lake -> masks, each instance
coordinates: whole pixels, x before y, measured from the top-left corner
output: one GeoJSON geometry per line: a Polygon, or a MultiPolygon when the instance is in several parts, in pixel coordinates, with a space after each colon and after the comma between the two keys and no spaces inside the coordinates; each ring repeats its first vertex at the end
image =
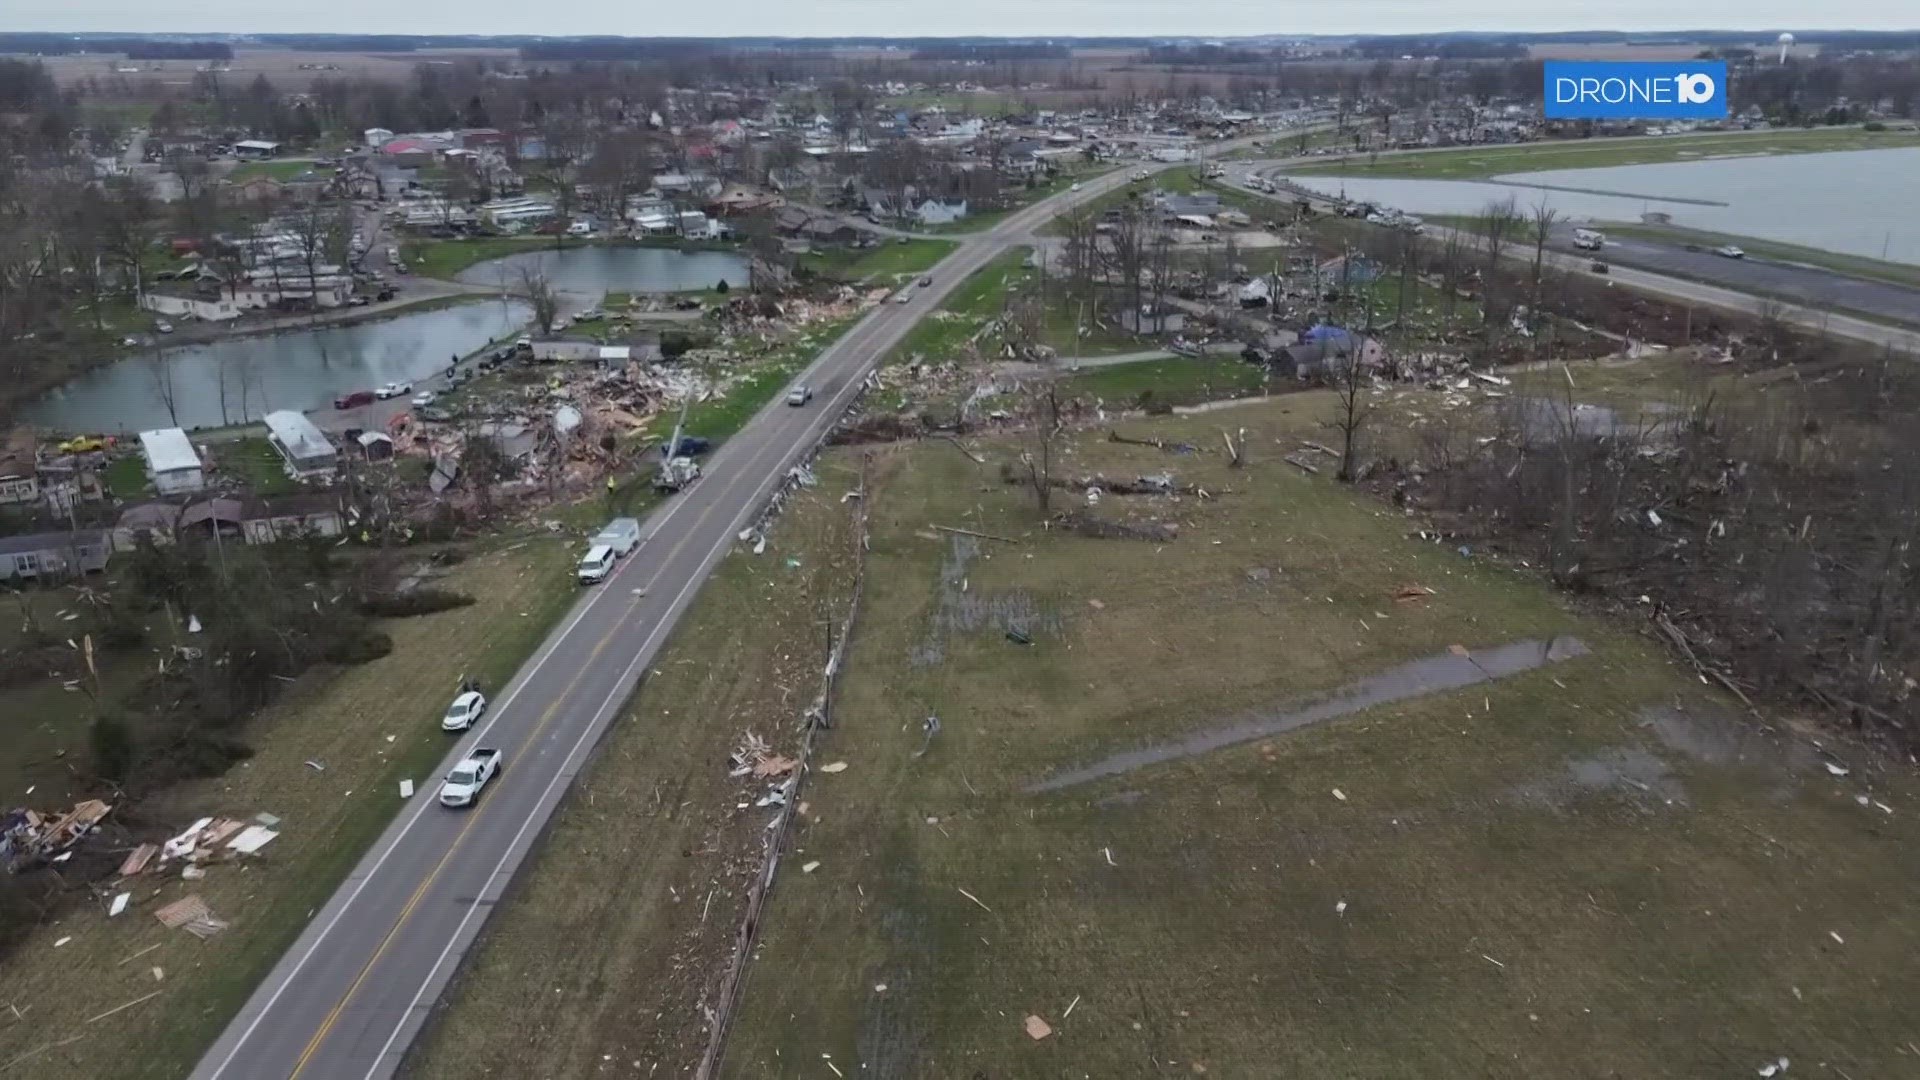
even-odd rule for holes
{"type": "Polygon", "coordinates": [[[454,354],[465,356],[493,340],[516,334],[531,319],[531,307],[518,301],[485,300],[373,321],[167,347],[163,363],[150,351],[101,367],[44,396],[28,413],[28,422],[59,431],[104,433],[133,432],[177,425],[188,428],[220,426],[256,419],[275,409],[313,410],[329,405],[336,394],[375,387],[387,381],[415,381],[443,372],[454,354]],[[160,390],[162,369],[171,380],[177,421],[171,416],[160,390]]]}
{"type": "Polygon", "coordinates": [[[733,252],[613,245],[589,245],[557,250],[526,252],[476,264],[456,276],[468,284],[517,288],[528,270],[543,275],[556,290],[597,296],[604,292],[664,292],[711,288],[724,279],[731,286],[747,285],[749,278],[746,258],[733,252]]]}
{"type": "Polygon", "coordinates": [[[1543,201],[1566,217],[1637,223],[1645,212],[1669,213],[1675,225],[1794,244],[1857,256],[1920,264],[1920,220],[1912,212],[1915,177],[1920,175],[1920,147],[1814,154],[1712,158],[1684,162],[1509,174],[1485,182],[1302,176],[1290,178],[1302,187],[1420,214],[1474,214],[1493,201],[1513,197],[1523,212],[1543,201]]]}

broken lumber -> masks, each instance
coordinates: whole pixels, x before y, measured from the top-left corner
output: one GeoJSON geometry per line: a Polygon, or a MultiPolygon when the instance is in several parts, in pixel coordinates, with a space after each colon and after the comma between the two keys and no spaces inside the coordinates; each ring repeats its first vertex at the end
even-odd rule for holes
{"type": "Polygon", "coordinates": [[[930,523],[929,527],[939,532],[967,536],[1012,544],[1019,544],[1019,540],[1013,538],[971,530],[961,528],[944,526],[930,523]]]}
{"type": "Polygon", "coordinates": [[[1310,475],[1317,475],[1319,468],[1294,454],[1286,455],[1283,460],[1310,475]]]}

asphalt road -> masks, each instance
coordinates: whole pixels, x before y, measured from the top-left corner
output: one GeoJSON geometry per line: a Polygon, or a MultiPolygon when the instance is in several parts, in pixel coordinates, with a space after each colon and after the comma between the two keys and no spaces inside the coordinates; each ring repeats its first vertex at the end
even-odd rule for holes
{"type": "Polygon", "coordinates": [[[1550,246],[1568,254],[1602,259],[1610,263],[1717,283],[1733,289],[1776,296],[1787,301],[1822,309],[1838,309],[1876,319],[1920,326],[1920,289],[1851,276],[1815,266],[1772,260],[1749,254],[1739,260],[1723,257],[1706,248],[1690,252],[1683,242],[1620,236],[1611,232],[1601,253],[1584,254],[1571,246],[1571,227],[1558,231],[1550,246]]]}
{"type": "Polygon", "coordinates": [[[263,1080],[296,1076],[340,1080],[391,1076],[499,897],[573,779],[707,576],[795,462],[851,402],[867,372],[952,288],[1066,206],[1127,183],[1129,167],[1010,216],[991,232],[970,237],[932,272],[933,286],[912,289],[910,303],[882,303],[829,348],[800,377],[817,391],[814,405],[796,409],[774,400],[711,457],[704,479],[657,510],[644,525],[644,542],[605,583],[588,590],[510,685],[501,689],[479,728],[462,737],[434,778],[420,777],[418,792],[247,1002],[191,1075],[199,1080],[263,1080]],[[503,749],[504,769],[471,810],[449,810],[436,804],[438,782],[457,757],[477,745],[503,749]]]}
{"type": "MultiPolygon", "coordinates": [[[[1798,304],[1741,290],[1745,288],[1763,289],[1771,295],[1775,289],[1745,283],[1747,279],[1737,277],[1749,260],[1726,259],[1707,253],[1679,252],[1706,260],[1711,269],[1700,273],[1706,282],[1617,263],[1611,241],[1600,258],[1609,263],[1610,273],[1601,280],[1668,299],[1723,310],[1756,315],[1774,306],[1783,320],[1827,334],[1920,354],[1920,330],[1898,327],[1836,311],[1829,292],[1841,283],[1875,284],[1810,267],[1792,268],[1799,274],[1826,279],[1828,292],[1808,292],[1821,298],[1798,304]]],[[[1237,167],[1227,178],[1228,183],[1257,196],[1292,203],[1300,196],[1283,188],[1273,196],[1245,187],[1247,176],[1283,173],[1285,162],[1260,160],[1237,167]]],[[[1590,275],[1595,253],[1573,251],[1569,246],[1565,252],[1548,248],[1546,264],[1569,272],[1590,275]]],[[[1501,256],[1530,263],[1534,255],[1530,244],[1504,244],[1501,256]]],[[[1450,230],[1429,224],[1424,235],[1430,243],[1442,243],[1450,230]]],[[[1479,237],[1462,232],[1462,242],[1472,248],[1480,243],[1479,237]]],[[[1323,195],[1312,200],[1322,208],[1330,204],[1323,195]]],[[[1802,289],[1813,289],[1804,277],[1797,279],[1802,289]]],[[[1769,263],[1763,265],[1784,269],[1783,264],[1769,263]]]]}

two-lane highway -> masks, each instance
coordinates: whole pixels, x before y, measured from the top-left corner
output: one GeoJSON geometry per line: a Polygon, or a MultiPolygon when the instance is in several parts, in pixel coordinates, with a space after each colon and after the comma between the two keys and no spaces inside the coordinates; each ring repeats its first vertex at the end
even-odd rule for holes
{"type": "Polygon", "coordinates": [[[701,481],[649,516],[642,544],[607,581],[584,596],[500,696],[489,718],[458,742],[458,754],[482,745],[504,750],[504,769],[473,808],[455,811],[437,805],[437,781],[426,783],[260,986],[194,1071],[197,1080],[268,1080],[291,1077],[349,1080],[391,1076],[537,835],[711,570],[796,462],[850,404],[868,372],[952,288],[1069,204],[1125,184],[1124,169],[1010,216],[989,233],[969,237],[931,272],[932,287],[911,289],[909,303],[881,303],[820,356],[800,378],[816,389],[815,404],[791,409],[778,397],[714,454],[701,481]]]}

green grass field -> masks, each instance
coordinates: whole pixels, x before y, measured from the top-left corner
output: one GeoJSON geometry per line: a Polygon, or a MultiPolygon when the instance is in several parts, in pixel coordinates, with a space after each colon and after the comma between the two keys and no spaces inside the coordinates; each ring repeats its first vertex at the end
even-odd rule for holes
{"type": "Polygon", "coordinates": [[[230,182],[240,183],[257,178],[266,178],[283,183],[307,177],[311,172],[316,179],[322,175],[313,161],[273,160],[243,163],[235,167],[226,177],[230,182]]]}
{"type": "Polygon", "coordinates": [[[863,250],[836,248],[803,256],[801,264],[846,280],[884,280],[898,284],[930,268],[949,255],[957,246],[957,242],[928,239],[913,239],[903,244],[884,237],[879,246],[863,250]]]}
{"type": "MultiPolygon", "coordinates": [[[[487,237],[466,240],[409,240],[402,244],[402,255],[412,273],[422,276],[449,279],[477,263],[529,251],[552,250],[555,246],[553,237],[529,236],[487,237]]],[[[570,240],[569,245],[578,244],[578,240],[570,240]]]]}
{"type": "Polygon", "coordinates": [[[1729,156],[1794,154],[1920,146],[1920,136],[1910,132],[1871,132],[1855,127],[1551,142],[1419,152],[1387,153],[1298,166],[1290,170],[1294,173],[1463,180],[1484,178],[1511,173],[1672,162],[1729,156]]]}
{"type": "Polygon", "coordinates": [[[1165,543],[1090,540],[1039,529],[1029,492],[989,478],[1020,446],[984,443],[985,468],[937,445],[887,454],[868,493],[875,523],[867,592],[833,728],[815,760],[847,762],[845,771],[808,778],[806,815],[766,915],[725,1064],[729,1077],[817,1077],[828,1060],[846,1076],[1732,1076],[1780,1057],[1857,1076],[1900,1074],[1911,1061],[1903,1002],[1916,988],[1913,833],[1904,809],[1920,787],[1902,771],[1875,772],[1870,786],[1895,814],[1854,804],[1872,753],[1832,742],[1857,779],[1835,781],[1804,744],[1787,744],[1706,692],[1626,624],[1581,615],[1532,576],[1419,541],[1400,512],[1279,460],[1303,439],[1328,440],[1326,394],[1302,394],[1199,417],[1120,426],[1201,446],[1185,456],[1078,435],[1066,455],[1074,475],[1173,472],[1213,498],[1106,497],[1102,517],[1179,522],[1179,539],[1165,543]],[[1412,660],[1573,633],[1591,653],[1493,683],[1384,705],[1291,732],[1155,763],[1057,794],[1024,791],[1056,770],[1295,703],[1412,660]],[[1232,471],[1217,451],[1220,429],[1244,429],[1250,465],[1232,471]],[[930,521],[1011,537],[1018,543],[961,540],[926,531],[930,521]],[[1022,1029],[1031,1013],[1054,1031],[1036,1043],[1022,1029]],[[926,755],[918,717],[942,719],[926,755]],[[1395,591],[1417,584],[1434,594],[1402,603],[1395,591]]]}
{"type": "MultiPolygon", "coordinates": [[[[1031,249],[1019,248],[1007,252],[965,280],[949,294],[937,312],[916,325],[886,359],[888,363],[902,363],[916,358],[936,362],[957,358],[968,341],[977,337],[1006,307],[1009,295],[1036,287],[1040,272],[1024,266],[1031,249]]],[[[1151,345],[1120,329],[1095,323],[1086,313],[1086,305],[1063,296],[1051,296],[1039,326],[1039,338],[1063,357],[1078,353],[1086,358],[1145,349],[1151,345]]],[[[998,340],[980,339],[983,353],[997,355],[998,340]]]]}
{"type": "Polygon", "coordinates": [[[1090,369],[1063,378],[1060,385],[1062,393],[1098,399],[1114,408],[1132,407],[1138,402],[1182,406],[1258,393],[1266,386],[1265,369],[1231,357],[1174,357],[1161,360],[1145,360],[1090,369]]]}

